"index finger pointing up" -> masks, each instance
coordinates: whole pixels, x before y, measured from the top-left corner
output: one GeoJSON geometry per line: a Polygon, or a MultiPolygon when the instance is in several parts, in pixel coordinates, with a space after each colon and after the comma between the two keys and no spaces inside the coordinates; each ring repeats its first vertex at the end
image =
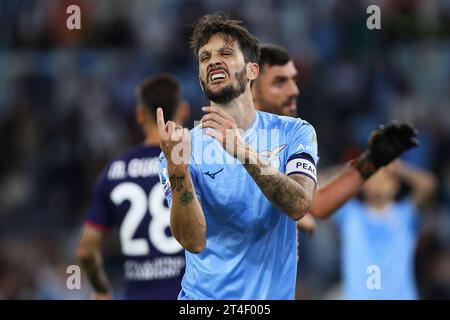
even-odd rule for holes
{"type": "Polygon", "coordinates": [[[164,116],[162,108],[158,107],[157,110],[156,117],[157,121],[157,125],[158,129],[160,135],[162,135],[166,133],[165,126],[166,128],[165,123],[164,116]]]}

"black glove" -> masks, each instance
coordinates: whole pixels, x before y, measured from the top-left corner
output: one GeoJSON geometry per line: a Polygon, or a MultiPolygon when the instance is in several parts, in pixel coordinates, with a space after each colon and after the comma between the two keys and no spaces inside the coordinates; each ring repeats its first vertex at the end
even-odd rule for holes
{"type": "Polygon", "coordinates": [[[363,178],[367,179],[369,177],[377,170],[381,167],[389,163],[396,158],[403,152],[413,147],[417,147],[420,143],[417,137],[417,130],[412,125],[405,123],[400,123],[394,120],[392,123],[386,126],[380,125],[378,129],[374,130],[371,135],[368,142],[368,150],[363,153],[356,161],[356,167],[361,174],[363,178]]]}

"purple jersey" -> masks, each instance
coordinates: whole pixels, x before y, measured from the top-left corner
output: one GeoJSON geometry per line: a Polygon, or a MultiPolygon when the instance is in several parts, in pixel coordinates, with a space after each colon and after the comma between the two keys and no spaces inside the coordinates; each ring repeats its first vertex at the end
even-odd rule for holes
{"type": "Polygon", "coordinates": [[[96,182],[93,194],[92,205],[89,211],[86,223],[102,231],[106,231],[112,227],[117,225],[122,251],[125,258],[124,267],[124,275],[126,284],[125,299],[176,299],[180,290],[180,285],[184,271],[185,261],[183,249],[170,232],[170,213],[164,198],[163,190],[159,180],[159,160],[160,148],[141,145],[114,160],[102,171],[96,182]]]}

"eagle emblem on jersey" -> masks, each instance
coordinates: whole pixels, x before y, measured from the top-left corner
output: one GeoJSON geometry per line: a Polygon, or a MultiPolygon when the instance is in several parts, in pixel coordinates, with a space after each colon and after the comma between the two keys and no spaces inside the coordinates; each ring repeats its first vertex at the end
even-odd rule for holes
{"type": "Polygon", "coordinates": [[[263,152],[258,152],[258,155],[265,160],[272,166],[278,169],[280,168],[280,160],[279,155],[282,150],[286,147],[286,144],[275,147],[271,150],[261,151],[263,152]]]}

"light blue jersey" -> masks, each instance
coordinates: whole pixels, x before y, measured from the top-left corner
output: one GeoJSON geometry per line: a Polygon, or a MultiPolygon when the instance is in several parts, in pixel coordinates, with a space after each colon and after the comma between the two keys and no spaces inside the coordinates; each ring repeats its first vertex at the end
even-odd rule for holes
{"type": "Polygon", "coordinates": [[[413,262],[416,243],[416,237],[418,222],[416,210],[412,201],[409,199],[394,203],[381,212],[375,213],[363,202],[356,200],[351,200],[338,211],[335,217],[341,233],[341,260],[343,275],[344,294],[346,299],[417,299],[417,293],[415,283],[413,262]]]}
{"type": "MultiPolygon", "coordinates": [[[[193,254],[186,251],[186,268],[179,299],[293,299],[297,275],[296,226],[294,221],[270,203],[243,166],[236,159],[229,155],[217,141],[204,134],[203,129],[195,128],[191,131],[192,141],[192,155],[190,170],[195,190],[201,204],[206,220],[206,248],[199,254],[193,254]]],[[[316,182],[317,142],[314,128],[308,123],[300,119],[280,116],[258,111],[255,118],[243,137],[259,154],[282,172],[289,174],[298,173],[306,175],[316,182]]],[[[169,205],[171,201],[169,180],[167,176],[166,159],[161,155],[161,172],[160,177],[169,205]]]]}

